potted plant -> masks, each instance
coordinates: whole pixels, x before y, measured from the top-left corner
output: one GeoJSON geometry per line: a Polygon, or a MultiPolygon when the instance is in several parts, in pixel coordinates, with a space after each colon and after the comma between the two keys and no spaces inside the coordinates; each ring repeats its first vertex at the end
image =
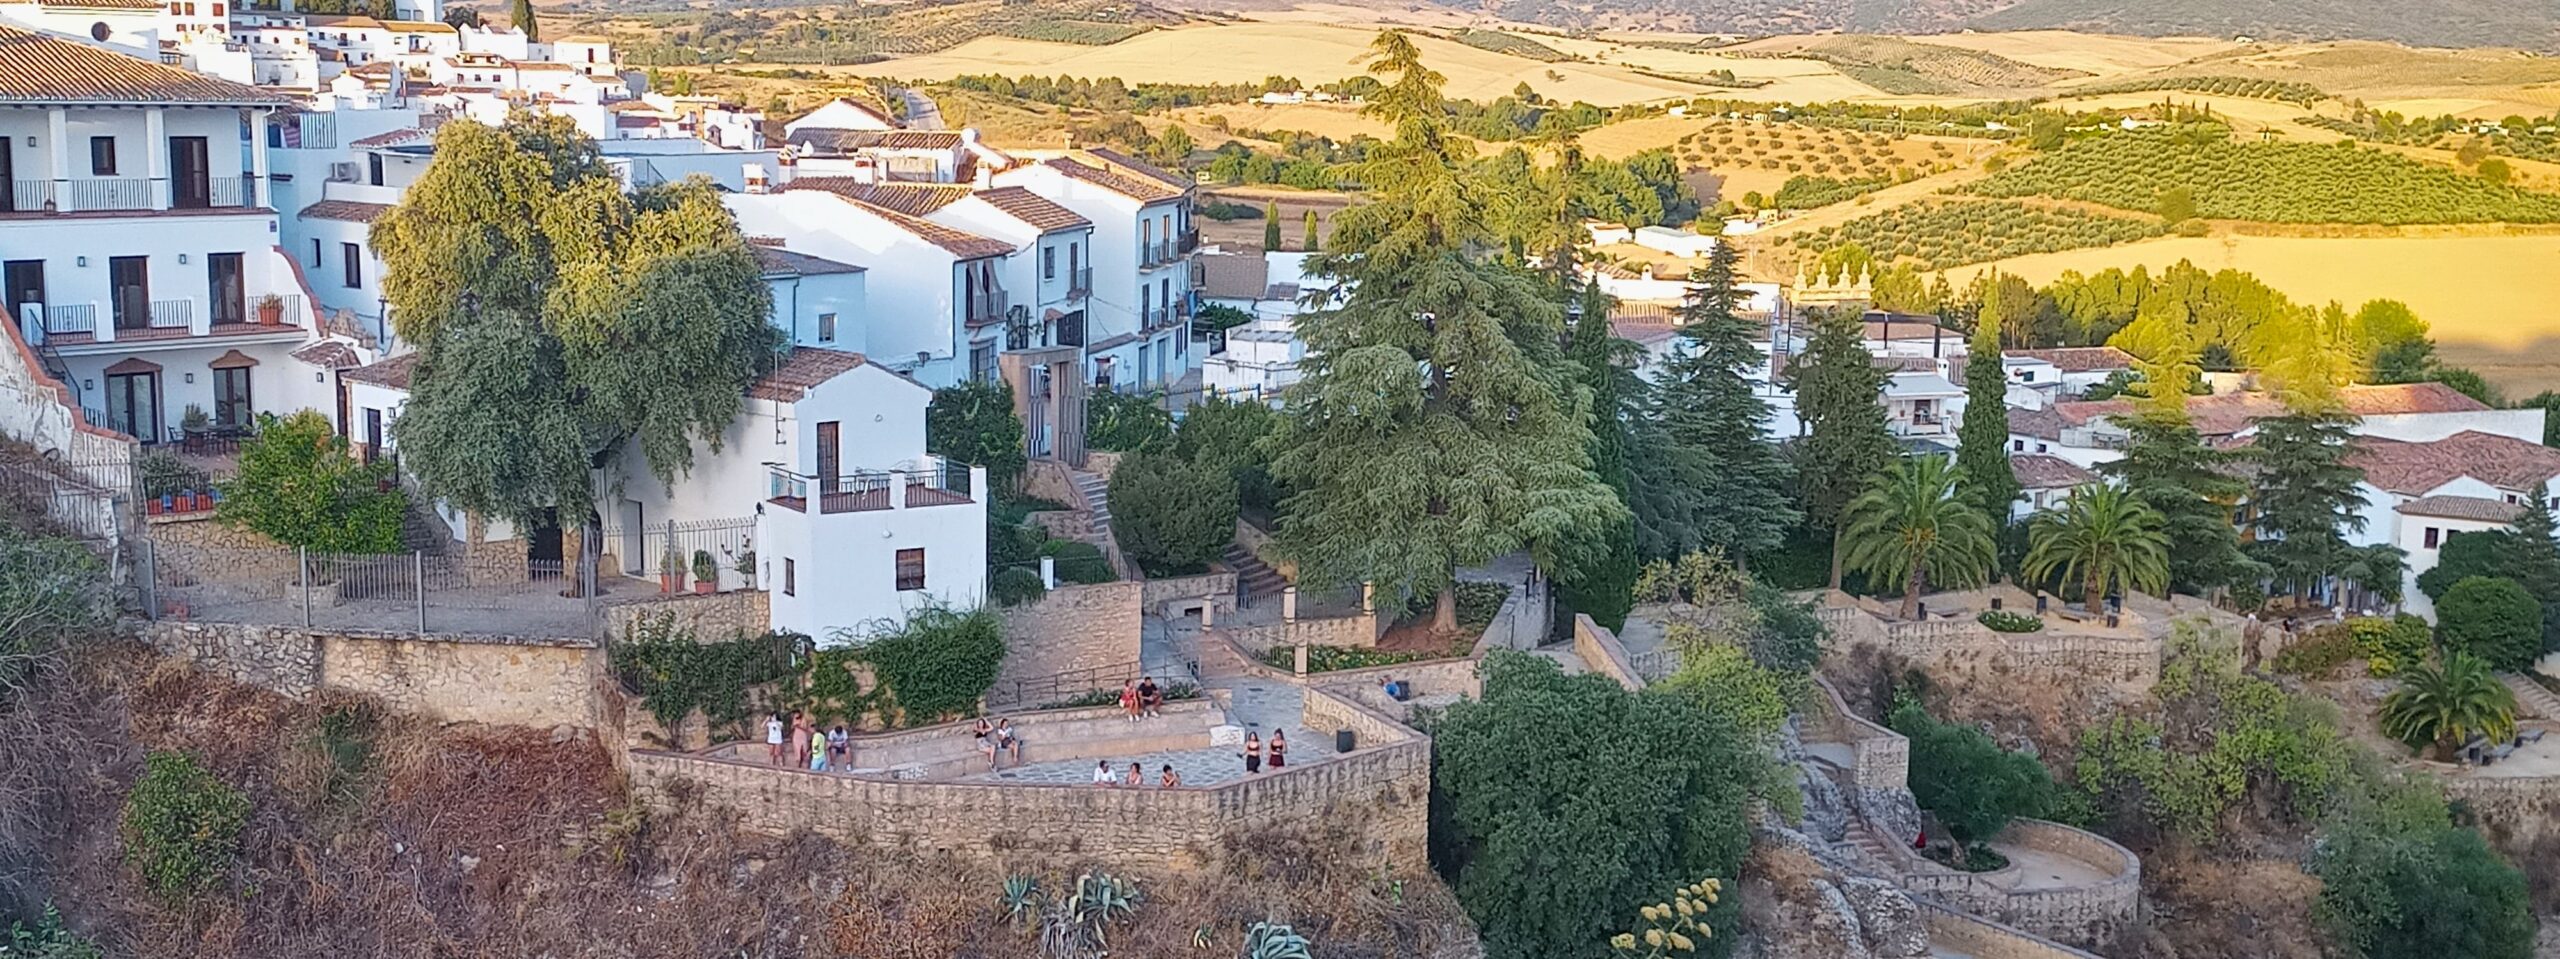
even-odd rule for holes
{"type": "Polygon", "coordinates": [[[203,450],[205,438],[211,428],[211,418],[201,406],[196,404],[189,404],[184,409],[181,420],[181,426],[184,446],[189,453],[199,453],[203,450]]]}
{"type": "Polygon", "coordinates": [[[694,579],[693,587],[696,594],[709,594],[715,592],[717,585],[718,567],[711,553],[707,550],[695,550],[691,569],[694,579]]]}
{"type": "Polygon", "coordinates": [[[756,553],[752,548],[740,550],[733,569],[740,575],[742,588],[754,588],[757,574],[756,553]]]}
{"type": "Polygon", "coordinates": [[[665,544],[660,563],[661,593],[672,593],[682,591],[684,583],[684,555],[675,542],[673,523],[669,522],[665,544]]]}
{"type": "Polygon", "coordinates": [[[256,304],[257,314],[261,324],[271,326],[281,325],[284,306],[282,297],[272,292],[261,297],[256,304]]]}

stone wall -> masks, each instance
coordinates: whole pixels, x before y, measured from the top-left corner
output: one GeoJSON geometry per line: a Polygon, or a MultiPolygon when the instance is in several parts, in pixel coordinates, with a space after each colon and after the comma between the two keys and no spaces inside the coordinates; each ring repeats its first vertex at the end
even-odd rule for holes
{"type": "Polygon", "coordinates": [[[1932,903],[1923,901],[1919,903],[1926,919],[1932,943],[1945,950],[1979,959],[2102,959],[2094,953],[2060,944],[2015,928],[1932,903]]]}
{"type": "Polygon", "coordinates": [[[1107,484],[1113,476],[1120,461],[1125,454],[1118,452],[1088,450],[1084,470],[1095,475],[1107,484]]]}
{"type": "MultiPolygon", "coordinates": [[[[691,783],[708,803],[729,809],[743,827],[777,836],[804,828],[853,845],[947,852],[1008,867],[1093,863],[1114,868],[1208,870],[1218,868],[1229,841],[1267,828],[1346,825],[1358,832],[1363,863],[1396,872],[1425,868],[1430,745],[1425,739],[1373,715],[1366,720],[1401,736],[1392,740],[1362,736],[1363,746],[1346,756],[1205,789],[1098,789],[1077,786],[891,781],[796,771],[696,754],[639,749],[631,755],[633,788],[638,796],[661,809],[676,803],[691,783]]],[[[1312,722],[1361,723],[1361,708],[1311,692],[1312,722]]]]}
{"type": "Polygon", "coordinates": [[[2138,921],[2140,909],[2140,865],[2137,857],[2121,846],[2086,831],[2038,820],[2018,819],[1996,841],[2000,843],[2079,861],[2109,877],[2095,884],[2047,887],[2030,884],[2018,865],[1984,873],[1963,873],[1941,868],[1905,874],[1902,881],[1905,888],[1955,908],[2040,936],[2084,948],[2113,942],[2138,921]]]}
{"type": "Polygon", "coordinates": [[[1238,519],[1236,542],[1291,583],[1298,581],[1298,568],[1296,562],[1279,557],[1271,535],[1248,521],[1238,519]]]}
{"type": "Polygon", "coordinates": [[[1573,651],[1589,671],[1611,678],[1629,690],[1640,690],[1646,685],[1633,667],[1623,646],[1612,632],[1598,625],[1585,614],[1576,614],[1573,624],[1573,651]]]}
{"type": "Polygon", "coordinates": [[[234,680],[299,697],[324,687],[374,695],[390,706],[446,720],[534,726],[570,725],[589,728],[599,725],[598,689],[605,673],[601,650],[593,641],[512,637],[463,637],[234,624],[163,621],[142,626],[140,639],[165,655],[190,662],[234,680]]]}
{"type": "Polygon", "coordinates": [[[186,515],[161,515],[148,517],[147,528],[150,537],[156,547],[179,549],[242,550],[279,550],[290,554],[293,550],[256,531],[214,521],[211,513],[200,512],[186,515]]]}
{"type": "MultiPolygon", "coordinates": [[[[1158,719],[1133,724],[1117,705],[1004,713],[1022,740],[1021,762],[1032,763],[1127,758],[1155,753],[1209,748],[1213,728],[1225,722],[1225,713],[1216,700],[1201,698],[1166,702],[1158,719]]],[[[985,770],[986,764],[972,719],[914,729],[850,735],[850,773],[878,779],[947,780],[985,770]]],[[[705,751],[711,757],[755,763],[769,763],[768,747],[760,742],[727,743],[705,751]]]]}
{"type": "Polygon", "coordinates": [[[761,590],[737,590],[710,594],[672,593],[615,603],[599,609],[600,625],[608,639],[619,639],[627,635],[635,623],[672,615],[677,626],[692,629],[696,639],[703,642],[721,642],[744,636],[763,635],[771,626],[769,594],[761,590]]]}
{"type": "Polygon", "coordinates": [[[1236,644],[1255,655],[1274,647],[1306,645],[1374,647],[1379,639],[1381,619],[1374,614],[1357,614],[1349,616],[1313,618],[1303,617],[1292,621],[1235,627],[1230,633],[1236,644]]]}
{"type": "Polygon", "coordinates": [[[1232,619],[1236,611],[1237,575],[1230,571],[1219,571],[1194,576],[1152,579],[1145,581],[1142,603],[1147,612],[1170,617],[1171,612],[1193,606],[1204,600],[1211,605],[1213,620],[1222,622],[1232,619]]]}
{"type": "Polygon", "coordinates": [[[1309,674],[1308,683],[1392,717],[1408,720],[1415,705],[1444,705],[1460,697],[1481,698],[1483,685],[1477,671],[1479,656],[1463,658],[1421,661],[1352,670],[1344,670],[1309,674]],[[1409,685],[1412,699],[1400,702],[1386,696],[1382,685],[1390,679],[1409,685]]]}
{"type": "Polygon", "coordinates": [[[1021,482],[1023,492],[1029,496],[1073,507],[1081,503],[1081,497],[1069,478],[1067,466],[1055,460],[1035,459],[1027,463],[1021,482]]]}
{"type": "Polygon", "coordinates": [[[1100,584],[1060,586],[1036,601],[1001,610],[1007,650],[998,679],[999,685],[1076,671],[1133,666],[1139,662],[1145,582],[1122,581],[1100,584]]]}
{"type": "Polygon", "coordinates": [[[2016,682],[2018,672],[2067,679],[2075,683],[2104,682],[2134,691],[2147,690],[2158,681],[2164,644],[2155,636],[2123,636],[2064,632],[2057,623],[2038,633],[1998,633],[1969,618],[1908,623],[1888,622],[1854,606],[1833,605],[1818,610],[1818,616],[1836,638],[1835,650],[1862,644],[1909,659],[1922,668],[1956,678],[1994,682],[2016,682]]]}

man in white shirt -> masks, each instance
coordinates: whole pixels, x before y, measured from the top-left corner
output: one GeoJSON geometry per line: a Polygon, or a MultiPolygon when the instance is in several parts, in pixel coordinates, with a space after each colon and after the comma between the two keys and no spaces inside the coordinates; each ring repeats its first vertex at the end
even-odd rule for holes
{"type": "Polygon", "coordinates": [[[1098,761],[1093,777],[1093,783],[1097,786],[1113,786],[1119,781],[1116,774],[1108,761],[1098,761]]]}
{"type": "Polygon", "coordinates": [[[766,725],[766,741],[769,748],[770,760],[773,765],[779,766],[784,764],[785,725],[779,714],[769,715],[766,725]]]}

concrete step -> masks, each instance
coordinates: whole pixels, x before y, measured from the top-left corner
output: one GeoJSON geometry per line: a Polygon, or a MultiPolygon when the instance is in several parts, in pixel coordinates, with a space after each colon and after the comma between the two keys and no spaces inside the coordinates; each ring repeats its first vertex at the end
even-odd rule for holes
{"type": "Polygon", "coordinates": [[[2501,674],[2500,679],[2514,694],[2520,716],[2550,720],[2560,719],[2560,696],[2523,674],[2501,674]]]}

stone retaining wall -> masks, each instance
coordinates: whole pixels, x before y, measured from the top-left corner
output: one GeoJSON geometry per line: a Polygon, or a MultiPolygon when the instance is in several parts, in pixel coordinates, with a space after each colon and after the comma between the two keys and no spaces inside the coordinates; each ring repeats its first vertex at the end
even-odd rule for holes
{"type": "Polygon", "coordinates": [[[535,726],[571,725],[589,729],[598,726],[597,689],[605,674],[601,649],[591,640],[516,637],[458,636],[166,621],[143,625],[139,638],[164,655],[194,663],[236,681],[299,697],[324,687],[376,696],[392,707],[445,720],[535,726]]]}
{"type": "MultiPolygon", "coordinates": [[[[1132,757],[1155,752],[1199,749],[1211,746],[1211,728],[1224,722],[1224,710],[1210,699],[1168,701],[1158,718],[1133,724],[1117,706],[1060,709],[1004,713],[1022,739],[1021,762],[1035,763],[1132,757]]],[[[948,780],[985,770],[986,760],[972,719],[914,729],[849,736],[851,775],[884,780],[948,780]]],[[[769,764],[769,750],[762,742],[723,743],[702,752],[708,757],[769,764]]]]}
{"type": "Polygon", "coordinates": [[[1921,901],[1920,905],[1926,919],[1932,944],[1977,959],[2102,959],[2094,953],[2064,945],[2003,924],[1961,912],[1936,903],[1921,901]]]}
{"type": "Polygon", "coordinates": [[[1634,669],[1623,646],[1612,632],[1598,625],[1585,614],[1576,614],[1573,624],[1573,651],[1590,671],[1613,679],[1629,690],[1641,690],[1646,684],[1634,669]]]}
{"type": "Polygon", "coordinates": [[[1212,606],[1215,621],[1231,620],[1236,613],[1237,575],[1230,571],[1216,571],[1187,577],[1157,578],[1146,580],[1141,601],[1146,612],[1165,616],[1175,610],[1205,602],[1212,606]]]}
{"type": "Polygon", "coordinates": [[[2114,941],[2138,920],[2140,907],[2140,865],[2138,857],[2120,845],[2083,830],[2039,820],[2015,819],[1996,842],[2084,862],[2110,878],[2090,885],[2049,888],[2031,888],[2017,866],[1985,873],[1965,873],[1942,869],[1910,873],[1901,880],[1907,889],[1979,916],[2038,936],[2088,948],[2114,941]]]}
{"type": "Polygon", "coordinates": [[[281,550],[289,554],[292,550],[260,532],[215,521],[211,512],[199,512],[182,515],[165,514],[147,517],[148,532],[155,546],[166,547],[230,550],[281,550]]]}
{"type": "Polygon", "coordinates": [[[1296,562],[1279,557],[1271,535],[1249,522],[1238,519],[1236,542],[1291,583],[1298,581],[1298,568],[1296,562]]]}
{"type": "Polygon", "coordinates": [[[1374,647],[1379,637],[1381,621],[1375,613],[1339,617],[1303,618],[1288,622],[1236,627],[1228,632],[1237,645],[1256,656],[1273,647],[1291,647],[1303,644],[1354,647],[1374,647]]]}
{"type": "Polygon", "coordinates": [[[1346,702],[1310,691],[1311,720],[1396,733],[1394,740],[1362,733],[1363,746],[1349,755],[1210,788],[1165,790],[1002,784],[887,781],[789,770],[695,754],[640,749],[631,753],[633,790],[645,801],[664,809],[692,789],[714,806],[728,808],[743,827],[777,836],[805,828],[853,845],[947,852],[1007,867],[1094,863],[1114,868],[1205,870],[1218,868],[1229,842],[1270,827],[1346,826],[1358,832],[1363,863],[1391,871],[1426,868],[1429,741],[1346,702]]]}
{"type": "Polygon", "coordinates": [[[765,634],[771,627],[769,594],[761,590],[735,590],[710,594],[674,593],[606,605],[599,610],[601,625],[608,639],[618,640],[627,635],[634,623],[663,616],[673,616],[677,626],[691,629],[698,642],[720,642],[765,634]]]}
{"type": "Polygon", "coordinates": [[[1038,600],[1001,610],[1007,650],[998,676],[999,685],[1078,671],[1134,666],[1141,659],[1142,603],[1148,584],[1135,581],[1118,581],[1109,583],[1059,586],[1038,600]]]}
{"type": "Polygon", "coordinates": [[[1391,699],[1384,693],[1384,683],[1390,679],[1409,685],[1411,698],[1443,702],[1457,697],[1482,698],[1482,681],[1478,674],[1479,656],[1461,658],[1418,661],[1384,666],[1309,674],[1308,683],[1392,717],[1408,718],[1415,703],[1391,699]]]}
{"type": "Polygon", "coordinates": [[[2068,678],[2077,684],[2098,680],[2133,690],[2148,690],[2159,679],[2163,642],[2152,636],[2113,636],[2059,631],[2056,623],[2037,633],[1998,633],[1969,618],[1908,623],[1888,622],[1852,605],[1820,608],[1817,616],[1832,631],[1837,649],[1863,644],[1909,659],[1924,669],[1982,681],[2017,682],[2013,675],[2021,672],[2068,678]]]}

